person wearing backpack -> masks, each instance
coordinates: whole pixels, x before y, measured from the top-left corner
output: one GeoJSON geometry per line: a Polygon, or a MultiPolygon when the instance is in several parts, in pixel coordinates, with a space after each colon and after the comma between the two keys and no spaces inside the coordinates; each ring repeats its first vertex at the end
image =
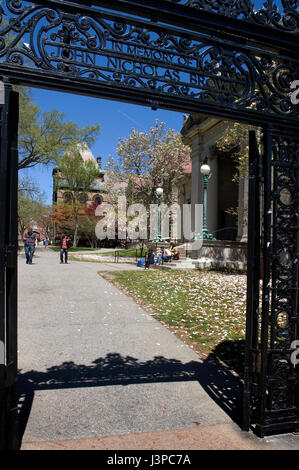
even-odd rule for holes
{"type": "Polygon", "coordinates": [[[37,245],[37,241],[36,234],[33,232],[32,227],[28,227],[27,232],[24,233],[23,239],[25,252],[26,258],[26,264],[32,264],[32,261],[35,249],[37,245]]]}

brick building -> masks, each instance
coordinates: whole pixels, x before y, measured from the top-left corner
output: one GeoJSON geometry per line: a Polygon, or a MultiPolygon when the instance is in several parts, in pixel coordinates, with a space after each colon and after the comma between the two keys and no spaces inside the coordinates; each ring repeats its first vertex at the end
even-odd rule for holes
{"type": "MultiPolygon", "coordinates": [[[[114,198],[125,193],[126,183],[115,181],[110,172],[103,169],[101,163],[101,157],[95,158],[86,144],[82,144],[79,148],[80,155],[84,161],[93,161],[99,170],[98,175],[90,189],[87,193],[82,193],[80,201],[81,200],[82,204],[87,206],[92,205],[96,206],[105,203],[110,203],[114,198]]],[[[71,193],[65,180],[64,180],[59,168],[54,168],[52,173],[53,177],[53,204],[66,203],[71,201],[71,193]]],[[[54,224],[52,237],[54,241],[60,238],[59,228],[54,224]]]]}

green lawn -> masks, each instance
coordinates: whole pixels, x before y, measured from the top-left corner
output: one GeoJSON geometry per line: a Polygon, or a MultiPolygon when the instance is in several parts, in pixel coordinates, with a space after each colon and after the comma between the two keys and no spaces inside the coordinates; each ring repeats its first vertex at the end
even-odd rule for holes
{"type": "Polygon", "coordinates": [[[239,354],[243,355],[245,331],[246,297],[246,275],[235,275],[209,271],[199,271],[189,270],[183,271],[147,270],[134,271],[113,272],[113,280],[109,272],[109,279],[116,283],[126,292],[146,308],[149,308],[153,316],[168,327],[178,336],[203,355],[207,355],[214,352],[221,356],[239,354]]]}
{"type": "MultiPolygon", "coordinates": [[[[99,250],[97,248],[83,247],[70,247],[68,251],[71,252],[89,251],[95,251],[99,250]]],[[[52,246],[54,245],[48,247],[54,251],[60,251],[60,246],[52,246]]]]}
{"type": "MultiPolygon", "coordinates": [[[[118,257],[136,257],[136,249],[129,249],[125,250],[119,250],[118,253],[118,257]]],[[[143,256],[147,253],[147,249],[145,248],[144,248],[141,253],[141,249],[137,249],[137,257],[140,257],[142,252],[142,256],[143,256]]],[[[102,255],[105,256],[114,256],[116,252],[112,251],[110,252],[103,252],[102,255]]]]}
{"type": "MultiPolygon", "coordinates": [[[[87,247],[70,247],[68,251],[71,252],[75,252],[73,253],[84,251],[91,251],[95,252],[96,251],[98,255],[105,256],[115,256],[115,251],[104,252],[99,249],[87,247]]],[[[132,258],[136,257],[136,249],[131,249],[125,250],[123,249],[118,251],[118,254],[119,258],[124,257],[132,257],[132,258]]],[[[58,246],[50,246],[51,249],[55,251],[60,251],[60,247],[58,246]]],[[[140,257],[141,255],[141,249],[137,249],[137,256],[140,257]]],[[[147,251],[148,250],[144,248],[142,252],[144,256],[147,251]]]]}

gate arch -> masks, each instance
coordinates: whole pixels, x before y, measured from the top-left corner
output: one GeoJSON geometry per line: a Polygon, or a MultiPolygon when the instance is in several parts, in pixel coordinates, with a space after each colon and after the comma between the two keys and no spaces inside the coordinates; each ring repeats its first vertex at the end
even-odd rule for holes
{"type": "MultiPolygon", "coordinates": [[[[13,203],[16,169],[12,162],[17,156],[15,149],[15,132],[9,132],[7,124],[17,126],[15,99],[10,91],[11,85],[18,84],[82,94],[184,112],[198,112],[258,125],[263,128],[263,155],[258,155],[254,137],[251,137],[250,176],[251,183],[249,220],[250,224],[247,317],[247,342],[244,399],[244,430],[253,426],[260,435],[297,430],[299,423],[299,391],[298,368],[291,360],[298,335],[298,165],[299,143],[297,130],[298,122],[298,106],[291,87],[299,78],[297,44],[299,19],[298,0],[269,0],[257,9],[251,0],[150,0],[75,0],[3,0],[0,10],[0,77],[4,84],[4,97],[1,103],[1,140],[2,202],[0,208],[1,220],[16,220],[16,209],[13,203]],[[278,321],[282,314],[287,317],[282,328],[278,321]],[[260,215],[259,195],[262,195],[263,211],[260,215]],[[263,261],[262,283],[260,279],[261,257],[263,261]],[[288,205],[283,195],[287,193],[290,197],[288,205]]],[[[10,413],[14,406],[13,390],[16,376],[16,285],[16,262],[17,236],[15,227],[8,232],[4,223],[0,230],[1,275],[0,280],[0,293],[8,292],[7,299],[0,304],[0,329],[1,361],[0,390],[7,403],[1,411],[2,441],[4,442],[3,428],[11,427],[10,413]]]]}

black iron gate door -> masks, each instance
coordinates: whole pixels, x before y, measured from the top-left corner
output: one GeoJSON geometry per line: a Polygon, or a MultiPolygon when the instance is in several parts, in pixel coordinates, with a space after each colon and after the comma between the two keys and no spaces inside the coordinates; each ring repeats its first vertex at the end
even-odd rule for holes
{"type": "Polygon", "coordinates": [[[247,281],[247,304],[246,327],[246,343],[245,358],[244,381],[243,406],[243,429],[248,431],[252,420],[251,407],[252,405],[253,375],[259,352],[258,340],[259,334],[259,295],[260,289],[261,267],[260,245],[261,245],[261,222],[260,218],[261,208],[261,179],[262,163],[255,131],[249,131],[249,173],[248,196],[248,226],[247,281]]]}
{"type": "Polygon", "coordinates": [[[298,347],[299,343],[298,308],[298,183],[299,141],[297,136],[282,129],[265,127],[259,145],[254,131],[250,135],[248,234],[247,319],[243,423],[244,430],[248,430],[252,424],[260,436],[278,432],[295,431],[299,429],[298,403],[298,347]]]}
{"type": "Polygon", "coordinates": [[[17,167],[18,161],[17,140],[18,118],[18,93],[12,90],[9,84],[0,82],[1,91],[0,112],[1,125],[0,182],[0,278],[0,448],[7,449],[18,449],[17,416],[17,321],[17,252],[18,248],[17,225],[17,167]]]}

